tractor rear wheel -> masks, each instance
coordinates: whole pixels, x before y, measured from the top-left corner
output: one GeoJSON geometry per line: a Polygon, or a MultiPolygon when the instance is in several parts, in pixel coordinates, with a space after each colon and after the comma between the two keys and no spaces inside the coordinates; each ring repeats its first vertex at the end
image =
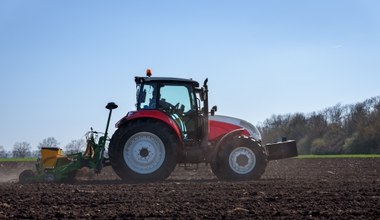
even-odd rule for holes
{"type": "Polygon", "coordinates": [[[176,166],[177,146],[177,140],[172,130],[164,123],[152,120],[138,120],[118,129],[112,137],[110,142],[109,151],[109,156],[112,167],[118,176],[127,182],[150,182],[164,180],[169,176],[176,166]]]}
{"type": "Polygon", "coordinates": [[[223,148],[218,152],[218,156],[215,161],[211,164],[211,168],[213,172],[220,180],[239,181],[244,181],[255,180],[259,179],[264,172],[267,164],[267,155],[265,149],[261,144],[254,140],[248,137],[240,136],[235,138],[232,142],[223,148]]]}

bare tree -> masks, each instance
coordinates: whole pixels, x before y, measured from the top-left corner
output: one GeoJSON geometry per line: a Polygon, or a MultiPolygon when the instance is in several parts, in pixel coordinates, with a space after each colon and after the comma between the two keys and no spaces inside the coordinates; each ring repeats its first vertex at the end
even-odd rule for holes
{"type": "Polygon", "coordinates": [[[29,143],[25,142],[16,142],[13,147],[13,151],[12,151],[14,159],[15,158],[21,158],[30,157],[31,155],[31,147],[29,143]]]}
{"type": "Polygon", "coordinates": [[[3,146],[0,146],[0,158],[6,158],[7,156],[7,152],[5,150],[3,146]]]}
{"type": "Polygon", "coordinates": [[[273,140],[281,134],[298,141],[298,149],[300,153],[336,154],[339,153],[380,153],[380,95],[352,105],[344,105],[338,104],[319,112],[314,112],[307,114],[299,113],[273,116],[265,121],[259,128],[263,135],[263,141],[266,142],[273,140]]]}
{"type": "Polygon", "coordinates": [[[40,158],[41,156],[41,151],[39,150],[35,150],[31,152],[31,157],[34,158],[40,158]]]}
{"type": "Polygon", "coordinates": [[[85,141],[83,139],[79,139],[77,140],[73,140],[68,144],[67,144],[65,148],[65,152],[68,154],[77,153],[81,152],[85,145],[85,141]]]}
{"type": "Polygon", "coordinates": [[[49,137],[45,139],[40,143],[39,142],[38,148],[41,149],[42,147],[49,148],[58,148],[58,146],[60,143],[53,137],[49,137]]]}

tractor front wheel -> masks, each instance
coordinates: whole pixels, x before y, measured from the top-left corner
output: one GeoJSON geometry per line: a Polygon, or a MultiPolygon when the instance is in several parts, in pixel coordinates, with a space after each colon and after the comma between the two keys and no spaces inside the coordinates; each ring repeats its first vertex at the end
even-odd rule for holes
{"type": "Polygon", "coordinates": [[[109,152],[110,161],[113,168],[120,178],[127,182],[150,182],[163,180],[167,178],[175,168],[177,152],[176,139],[172,131],[163,123],[151,120],[139,120],[131,123],[117,130],[113,136],[110,143],[109,152]]]}
{"type": "Polygon", "coordinates": [[[267,164],[267,155],[265,149],[256,141],[250,138],[242,136],[238,136],[233,141],[223,148],[218,152],[218,156],[215,161],[211,163],[211,167],[214,174],[221,180],[238,181],[242,181],[255,180],[259,179],[264,172],[267,164]]]}

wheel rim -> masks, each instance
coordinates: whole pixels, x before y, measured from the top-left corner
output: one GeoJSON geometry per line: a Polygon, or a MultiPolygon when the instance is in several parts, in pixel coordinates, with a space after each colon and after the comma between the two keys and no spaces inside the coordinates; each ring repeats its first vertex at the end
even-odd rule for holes
{"type": "Polygon", "coordinates": [[[159,169],[163,163],[165,158],[165,146],[159,137],[152,133],[148,132],[139,132],[130,137],[126,143],[124,147],[123,153],[124,159],[129,168],[135,172],[141,174],[148,174],[153,172],[159,169]]]}
{"type": "Polygon", "coordinates": [[[256,157],[253,151],[250,149],[246,147],[238,147],[232,151],[229,157],[229,163],[230,167],[235,173],[242,174],[246,174],[252,171],[256,165],[256,157]]]}

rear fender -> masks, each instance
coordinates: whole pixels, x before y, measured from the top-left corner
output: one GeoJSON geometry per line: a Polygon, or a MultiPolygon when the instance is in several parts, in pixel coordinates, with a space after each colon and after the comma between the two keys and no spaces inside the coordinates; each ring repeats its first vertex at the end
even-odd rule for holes
{"type": "Polygon", "coordinates": [[[180,141],[182,141],[182,135],[180,130],[177,124],[174,120],[164,113],[160,111],[156,110],[140,110],[138,111],[134,111],[128,112],[128,114],[117,122],[115,125],[116,128],[119,128],[125,125],[129,122],[135,120],[147,118],[150,118],[158,120],[168,125],[176,134],[180,141]]]}

